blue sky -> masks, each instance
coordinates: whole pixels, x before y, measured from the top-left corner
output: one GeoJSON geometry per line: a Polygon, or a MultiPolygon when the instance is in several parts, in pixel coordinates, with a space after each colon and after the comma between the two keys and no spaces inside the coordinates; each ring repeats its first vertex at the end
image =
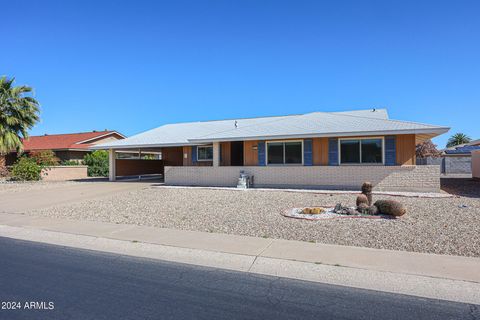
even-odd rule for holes
{"type": "Polygon", "coordinates": [[[452,131],[434,140],[442,148],[451,133],[462,132],[474,138],[480,138],[480,2],[476,1],[251,1],[247,0],[237,1],[2,1],[2,48],[0,52],[0,75],[15,76],[18,84],[27,84],[35,88],[35,95],[42,105],[42,120],[30,134],[58,133],[111,129],[130,135],[167,123],[202,120],[277,115],[317,111],[336,111],[367,108],[388,108],[391,118],[450,126],[452,131]]]}

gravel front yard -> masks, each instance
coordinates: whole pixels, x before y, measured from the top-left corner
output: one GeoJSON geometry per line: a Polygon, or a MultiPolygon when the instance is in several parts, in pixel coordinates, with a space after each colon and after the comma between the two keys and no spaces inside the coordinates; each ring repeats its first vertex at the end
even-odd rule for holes
{"type": "MultiPolygon", "coordinates": [[[[1,181],[0,179],[0,195],[3,193],[26,192],[33,190],[43,190],[55,188],[67,187],[73,185],[78,185],[80,182],[71,181],[47,182],[43,181],[27,182],[17,182],[1,181]]],[[[81,182],[84,183],[86,182],[81,182]]]]}
{"type": "Polygon", "coordinates": [[[346,205],[354,205],[355,195],[335,194],[331,195],[277,191],[243,191],[151,187],[144,189],[122,193],[102,199],[90,200],[70,205],[32,211],[28,214],[56,217],[95,220],[191,230],[299,240],[305,241],[433,253],[472,256],[480,256],[480,197],[435,198],[431,199],[406,197],[374,196],[374,199],[385,198],[394,198],[405,203],[408,211],[404,217],[396,220],[370,219],[340,219],[317,221],[307,221],[288,218],[279,215],[284,210],[295,207],[330,205],[340,202],[346,205]]]}

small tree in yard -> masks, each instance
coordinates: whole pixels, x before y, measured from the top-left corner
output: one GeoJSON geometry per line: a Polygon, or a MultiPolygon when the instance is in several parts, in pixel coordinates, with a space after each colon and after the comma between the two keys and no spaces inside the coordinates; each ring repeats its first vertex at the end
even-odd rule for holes
{"type": "Polygon", "coordinates": [[[29,157],[33,159],[36,163],[42,166],[54,166],[59,164],[59,160],[55,155],[55,153],[51,150],[42,150],[40,151],[36,151],[30,152],[29,157]]]}
{"type": "Polygon", "coordinates": [[[109,156],[107,151],[103,150],[98,150],[84,156],[84,162],[88,167],[88,176],[95,177],[104,177],[108,176],[109,172],[109,156]]]}
{"type": "Polygon", "coordinates": [[[416,146],[416,157],[419,158],[426,158],[431,157],[436,158],[440,156],[441,152],[437,149],[435,144],[430,140],[426,140],[416,146]]]}
{"type": "Polygon", "coordinates": [[[21,157],[12,167],[12,177],[14,180],[27,181],[37,181],[41,179],[41,172],[43,167],[41,165],[37,164],[35,160],[31,158],[25,157],[21,157]]]}

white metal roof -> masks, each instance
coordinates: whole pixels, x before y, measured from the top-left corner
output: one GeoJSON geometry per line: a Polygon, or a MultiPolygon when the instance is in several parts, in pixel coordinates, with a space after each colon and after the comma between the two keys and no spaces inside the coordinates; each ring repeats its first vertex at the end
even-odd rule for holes
{"type": "Polygon", "coordinates": [[[141,133],[125,139],[97,145],[93,149],[157,147],[193,145],[221,141],[293,138],[369,135],[402,134],[412,133],[437,135],[447,132],[450,128],[412,122],[393,120],[388,119],[388,115],[385,109],[363,110],[344,112],[315,112],[306,114],[272,117],[265,117],[255,118],[169,124],[141,133]]]}

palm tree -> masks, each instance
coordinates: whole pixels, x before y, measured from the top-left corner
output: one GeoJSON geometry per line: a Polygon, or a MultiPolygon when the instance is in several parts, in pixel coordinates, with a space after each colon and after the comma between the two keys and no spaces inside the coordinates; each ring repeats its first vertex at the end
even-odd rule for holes
{"type": "Polygon", "coordinates": [[[471,138],[466,135],[462,133],[456,133],[449,138],[446,147],[448,148],[456,146],[461,144],[465,144],[470,142],[471,140],[471,138]]]}
{"type": "Polygon", "coordinates": [[[27,130],[32,128],[39,120],[39,102],[28,94],[32,92],[32,88],[28,86],[13,86],[14,78],[9,79],[5,76],[0,78],[0,167],[1,167],[3,155],[13,150],[22,151],[23,147],[22,142],[22,138],[28,138],[28,134],[27,130]]]}

